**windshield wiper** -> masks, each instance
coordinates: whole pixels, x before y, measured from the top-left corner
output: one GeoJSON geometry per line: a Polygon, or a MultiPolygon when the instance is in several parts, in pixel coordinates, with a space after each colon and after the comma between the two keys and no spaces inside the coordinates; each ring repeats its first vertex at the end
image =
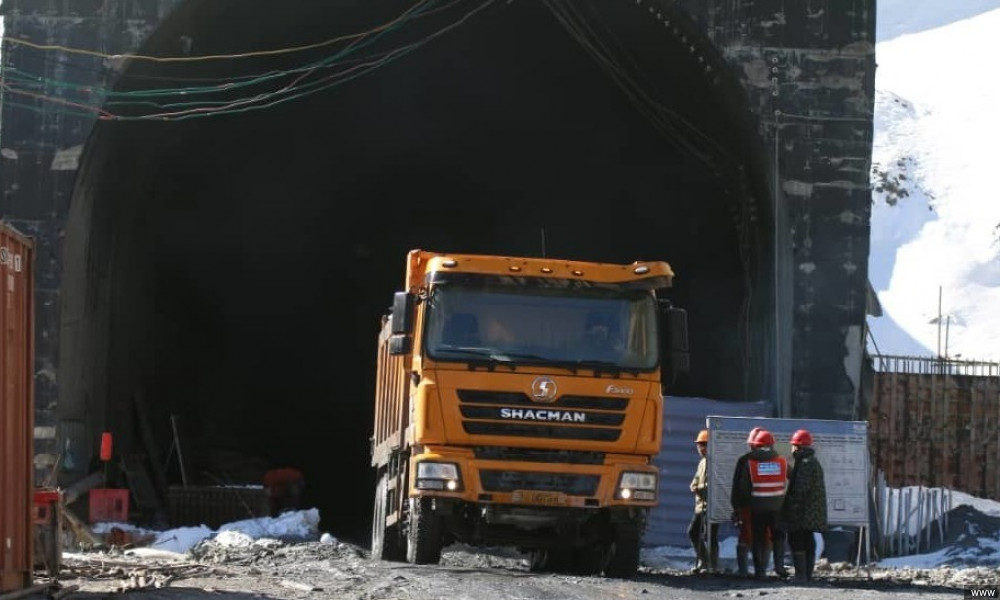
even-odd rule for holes
{"type": "Polygon", "coordinates": [[[553,359],[536,354],[511,352],[493,352],[489,355],[491,359],[501,362],[527,361],[540,362],[553,362],[553,359]]]}
{"type": "Polygon", "coordinates": [[[439,349],[439,353],[446,356],[439,356],[437,360],[448,361],[460,361],[469,362],[469,369],[475,369],[477,365],[486,365],[487,369],[491,371],[495,369],[497,365],[503,364],[513,370],[517,368],[509,353],[499,353],[490,348],[484,347],[443,347],[439,349]]]}
{"type": "Polygon", "coordinates": [[[606,373],[618,376],[623,372],[638,375],[640,371],[638,368],[624,366],[615,362],[603,360],[578,360],[568,363],[574,366],[574,371],[581,369],[586,369],[593,370],[597,376],[602,373],[606,373]]]}
{"type": "Polygon", "coordinates": [[[435,353],[448,355],[449,359],[452,359],[452,355],[459,357],[454,359],[471,358],[479,358],[485,360],[491,356],[493,350],[483,347],[441,347],[435,353]]]}
{"type": "Polygon", "coordinates": [[[602,360],[562,360],[557,358],[528,353],[497,351],[490,348],[480,347],[456,347],[440,349],[447,353],[447,357],[438,360],[466,361],[477,364],[486,364],[489,370],[494,370],[499,364],[514,370],[518,364],[535,364],[566,368],[576,373],[582,370],[593,370],[597,376],[602,373],[619,375],[623,372],[638,374],[640,369],[626,367],[612,361],[602,360]]]}
{"type": "Polygon", "coordinates": [[[603,360],[577,360],[571,362],[580,368],[595,369],[621,369],[622,367],[615,362],[603,360]]]}

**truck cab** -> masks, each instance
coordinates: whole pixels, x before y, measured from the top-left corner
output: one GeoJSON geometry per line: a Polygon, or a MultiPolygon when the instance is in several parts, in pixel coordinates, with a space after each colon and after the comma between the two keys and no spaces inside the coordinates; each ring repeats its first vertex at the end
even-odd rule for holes
{"type": "Polygon", "coordinates": [[[658,471],[651,461],[661,448],[663,376],[686,366],[686,316],[656,294],[671,285],[673,273],[664,261],[618,265],[547,259],[441,254],[415,250],[408,255],[407,288],[395,295],[391,313],[385,316],[380,334],[372,462],[377,475],[371,551],[376,558],[436,564],[444,546],[456,540],[470,545],[511,546],[530,554],[532,569],[629,576],[635,574],[646,516],[658,498],[658,471]]]}

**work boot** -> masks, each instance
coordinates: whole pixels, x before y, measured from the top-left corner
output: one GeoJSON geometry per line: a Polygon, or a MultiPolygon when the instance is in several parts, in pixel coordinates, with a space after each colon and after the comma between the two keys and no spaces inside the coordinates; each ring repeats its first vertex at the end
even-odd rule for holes
{"type": "Polygon", "coordinates": [[[708,559],[706,549],[704,543],[699,543],[694,545],[696,557],[696,564],[689,572],[693,574],[699,574],[704,572],[707,568],[708,559]]]}
{"type": "Polygon", "coordinates": [[[803,552],[793,552],[794,580],[797,583],[805,583],[809,577],[809,571],[807,565],[807,553],[803,552]]]}
{"type": "Polygon", "coordinates": [[[748,576],[748,559],[749,547],[744,544],[737,544],[736,549],[736,555],[738,574],[743,577],[748,576]]]}
{"type": "Polygon", "coordinates": [[[813,577],[813,573],[815,560],[815,551],[805,553],[805,575],[806,581],[812,581],[813,577]]]}
{"type": "Polygon", "coordinates": [[[786,578],[790,575],[784,564],[785,544],[784,540],[772,540],[773,548],[773,555],[774,571],[780,578],[786,578]]]}

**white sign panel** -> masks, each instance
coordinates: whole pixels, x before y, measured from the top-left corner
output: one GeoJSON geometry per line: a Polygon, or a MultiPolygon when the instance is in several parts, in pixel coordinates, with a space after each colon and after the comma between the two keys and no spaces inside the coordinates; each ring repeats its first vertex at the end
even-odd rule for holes
{"type": "Polygon", "coordinates": [[[869,522],[868,507],[869,486],[868,439],[866,422],[798,419],[778,419],[710,416],[706,418],[709,431],[708,460],[709,483],[708,512],[711,522],[725,522],[731,520],[732,512],[730,496],[734,468],[738,457],[749,450],[746,441],[750,429],[762,426],[774,435],[776,442],[775,449],[788,459],[790,469],[793,463],[789,438],[797,429],[807,429],[812,435],[815,454],[824,471],[827,496],[828,525],[848,525],[867,526],[869,522]]]}

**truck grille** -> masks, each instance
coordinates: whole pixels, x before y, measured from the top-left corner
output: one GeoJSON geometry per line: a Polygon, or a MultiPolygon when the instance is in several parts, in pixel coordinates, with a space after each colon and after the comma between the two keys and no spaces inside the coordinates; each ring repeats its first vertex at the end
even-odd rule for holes
{"type": "Polygon", "coordinates": [[[484,491],[491,492],[512,492],[517,490],[550,491],[560,492],[574,496],[593,496],[596,492],[600,479],[600,475],[525,472],[517,471],[491,470],[482,470],[480,474],[480,482],[484,491]]]}
{"type": "Polygon", "coordinates": [[[582,451],[537,449],[497,446],[477,446],[473,448],[476,459],[493,460],[538,462],[547,463],[584,464],[598,465],[604,464],[605,456],[604,452],[592,452],[582,451]]]}
{"type": "Polygon", "coordinates": [[[484,435],[603,441],[611,442],[619,439],[629,400],[625,398],[611,397],[563,396],[554,402],[543,404],[534,401],[524,393],[459,390],[463,428],[469,434],[484,435]]]}

